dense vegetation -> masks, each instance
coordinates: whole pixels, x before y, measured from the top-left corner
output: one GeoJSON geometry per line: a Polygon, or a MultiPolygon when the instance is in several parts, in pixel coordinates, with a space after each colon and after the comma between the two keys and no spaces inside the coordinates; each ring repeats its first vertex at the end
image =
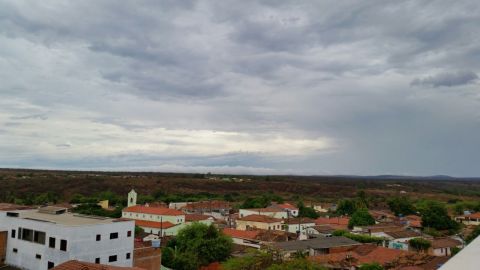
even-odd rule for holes
{"type": "Polygon", "coordinates": [[[423,238],[414,238],[409,240],[409,245],[414,249],[420,251],[427,251],[431,246],[431,242],[423,238]]]}
{"type": "Polygon", "coordinates": [[[222,264],[222,269],[227,270],[265,270],[263,269],[272,270],[326,270],[326,269],[309,261],[302,256],[296,257],[291,260],[285,260],[278,252],[271,250],[261,250],[251,249],[245,256],[232,258],[222,264]]]}
{"type": "Polygon", "coordinates": [[[352,215],[349,221],[348,227],[351,229],[355,226],[366,226],[375,224],[375,220],[369,213],[367,208],[358,208],[352,215]]]}
{"type": "Polygon", "coordinates": [[[381,244],[386,239],[379,237],[372,236],[361,234],[354,234],[344,230],[337,230],[332,233],[333,236],[343,236],[351,239],[358,242],[363,243],[370,243],[381,244]]]}
{"type": "Polygon", "coordinates": [[[451,219],[445,206],[445,205],[437,201],[424,201],[417,206],[422,218],[422,226],[426,228],[432,228],[436,230],[447,230],[452,233],[458,231],[460,227],[458,223],[451,219]]]}
{"type": "Polygon", "coordinates": [[[169,241],[167,247],[162,250],[162,265],[178,270],[196,270],[201,266],[205,266],[213,262],[224,261],[229,257],[233,246],[231,238],[223,234],[213,225],[208,226],[200,223],[194,223],[179,231],[179,232],[175,239],[169,241]]]}

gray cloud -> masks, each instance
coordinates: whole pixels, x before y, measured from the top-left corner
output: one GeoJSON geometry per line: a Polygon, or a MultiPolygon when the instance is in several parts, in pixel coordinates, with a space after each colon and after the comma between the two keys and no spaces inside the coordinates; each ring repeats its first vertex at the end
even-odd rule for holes
{"type": "Polygon", "coordinates": [[[27,167],[154,170],[219,171],[362,174],[390,173],[478,175],[480,121],[478,110],[480,95],[474,86],[480,71],[479,42],[480,5],[474,0],[425,2],[345,1],[338,3],[318,1],[285,2],[269,1],[154,1],[118,2],[106,0],[59,3],[47,1],[0,1],[0,153],[0,166],[27,167]],[[440,86],[455,87],[456,91],[436,91],[440,86]]]}
{"type": "Polygon", "coordinates": [[[463,85],[471,84],[475,82],[479,78],[477,74],[471,71],[461,71],[457,72],[450,72],[440,73],[436,75],[423,78],[415,78],[410,84],[416,86],[423,85],[437,87],[445,86],[448,87],[463,85]]]}

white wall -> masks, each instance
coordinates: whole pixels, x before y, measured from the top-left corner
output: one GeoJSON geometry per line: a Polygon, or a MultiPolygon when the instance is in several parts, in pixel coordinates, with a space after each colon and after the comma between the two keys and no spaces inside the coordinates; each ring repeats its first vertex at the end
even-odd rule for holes
{"type": "Polygon", "coordinates": [[[267,212],[261,212],[249,209],[240,209],[239,211],[239,215],[240,217],[244,217],[250,215],[256,214],[257,215],[262,215],[280,219],[285,218],[283,219],[287,218],[288,214],[286,211],[267,212]]]}
{"type": "Polygon", "coordinates": [[[172,223],[173,224],[180,224],[185,222],[185,215],[174,216],[166,215],[162,215],[148,214],[132,212],[124,211],[122,213],[122,217],[124,218],[149,221],[162,222],[160,221],[165,222],[167,221],[172,223]]]}
{"type": "Polygon", "coordinates": [[[121,266],[132,266],[134,238],[134,222],[131,221],[79,226],[70,226],[11,217],[0,215],[0,223],[3,230],[7,229],[9,236],[7,244],[7,254],[6,263],[15,266],[29,270],[40,270],[47,269],[48,261],[54,262],[55,266],[72,259],[75,259],[88,262],[95,262],[95,258],[100,258],[102,264],[121,266]],[[45,244],[39,244],[18,239],[18,228],[20,227],[45,232],[46,236],[45,244]],[[61,238],[67,240],[67,251],[60,251],[60,242],[61,238]],[[49,248],[49,237],[56,238],[56,248],[49,248]],[[108,257],[112,255],[117,255],[117,262],[108,263],[108,257]],[[117,231],[119,235],[118,239],[110,240],[110,233],[117,231]],[[16,232],[16,237],[11,239],[11,231],[14,228],[16,232]],[[101,241],[96,241],[96,234],[101,234],[101,241]],[[130,253],[130,259],[126,259],[126,253],[130,253]],[[132,232],[130,237],[127,237],[128,230],[132,232]],[[41,255],[41,259],[36,259],[36,254],[41,255]],[[17,253],[12,252],[14,248],[18,249],[17,253]]]}

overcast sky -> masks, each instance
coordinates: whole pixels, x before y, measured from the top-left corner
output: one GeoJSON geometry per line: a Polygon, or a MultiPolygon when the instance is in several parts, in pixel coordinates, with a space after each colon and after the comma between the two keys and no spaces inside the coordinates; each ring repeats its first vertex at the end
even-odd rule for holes
{"type": "Polygon", "coordinates": [[[366,1],[147,1],[43,1],[0,0],[0,167],[12,167],[104,170],[128,170],[276,174],[378,174],[480,176],[480,1],[366,1]]]}

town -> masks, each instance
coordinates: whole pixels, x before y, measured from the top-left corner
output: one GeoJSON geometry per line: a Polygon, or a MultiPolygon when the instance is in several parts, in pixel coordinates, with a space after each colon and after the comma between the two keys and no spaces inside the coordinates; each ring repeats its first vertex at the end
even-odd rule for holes
{"type": "Polygon", "coordinates": [[[164,201],[151,199],[145,200],[145,196],[132,189],[124,195],[126,203],[118,213],[119,202],[77,196],[69,202],[45,202],[40,205],[12,203],[0,203],[0,265],[0,269],[54,270],[79,269],[122,269],[151,270],[168,269],[183,270],[300,269],[364,269],[426,270],[447,269],[448,261],[462,255],[462,249],[480,248],[480,239],[474,240],[480,233],[480,201],[456,202],[454,207],[446,207],[445,203],[434,200],[417,200],[400,191],[397,196],[389,198],[385,207],[379,207],[372,203],[373,198],[364,191],[358,191],[355,197],[341,199],[335,202],[325,202],[301,200],[288,201],[272,193],[239,201],[214,199],[187,201],[164,201]]]}

